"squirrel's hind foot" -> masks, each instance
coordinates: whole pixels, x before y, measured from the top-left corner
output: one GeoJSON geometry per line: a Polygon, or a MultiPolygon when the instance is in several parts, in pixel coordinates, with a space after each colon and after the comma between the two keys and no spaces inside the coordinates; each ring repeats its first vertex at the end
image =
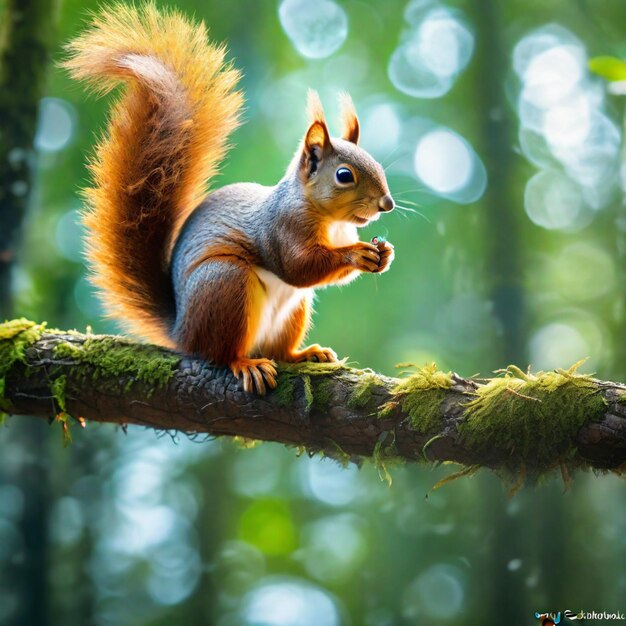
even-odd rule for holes
{"type": "Polygon", "coordinates": [[[294,352],[288,360],[295,363],[308,361],[324,363],[337,361],[337,354],[330,348],[324,348],[317,344],[314,344],[300,351],[294,352]]]}
{"type": "Polygon", "coordinates": [[[262,396],[266,394],[266,388],[274,389],[277,385],[276,378],[277,373],[274,361],[264,358],[253,359],[251,358],[240,358],[230,364],[230,368],[236,378],[242,381],[244,390],[249,393],[256,393],[262,396]]]}

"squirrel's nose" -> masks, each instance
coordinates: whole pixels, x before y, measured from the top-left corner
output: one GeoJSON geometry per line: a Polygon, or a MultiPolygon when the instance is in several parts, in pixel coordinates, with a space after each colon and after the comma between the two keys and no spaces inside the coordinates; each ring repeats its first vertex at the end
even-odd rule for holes
{"type": "Polygon", "coordinates": [[[389,212],[394,208],[395,204],[393,199],[390,194],[386,194],[379,199],[378,204],[379,210],[383,212],[389,212]]]}

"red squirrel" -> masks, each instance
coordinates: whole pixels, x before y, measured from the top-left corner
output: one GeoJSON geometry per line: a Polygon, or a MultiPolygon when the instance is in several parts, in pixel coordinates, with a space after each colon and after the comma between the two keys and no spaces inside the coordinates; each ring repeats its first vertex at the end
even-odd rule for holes
{"type": "Polygon", "coordinates": [[[83,219],[87,230],[87,253],[93,280],[101,292],[106,310],[134,333],[156,343],[230,367],[247,392],[262,394],[276,386],[275,362],[336,361],[335,351],[315,344],[301,348],[310,324],[312,301],[315,287],[349,282],[362,273],[387,272],[394,257],[393,245],[383,241],[376,244],[359,241],[357,231],[395,207],[382,166],[358,145],[359,123],[350,97],[342,96],[342,137],[331,139],[317,93],[309,92],[309,127],[283,178],[274,187],[250,183],[231,184],[207,193],[206,186],[226,154],[228,135],[238,126],[243,96],[236,88],[240,73],[225,61],[225,48],[208,42],[206,29],[173,10],[158,10],[151,2],[138,7],[117,4],[104,8],[81,35],[67,45],[68,57],[63,63],[74,78],[86,81],[95,92],[103,95],[120,83],[126,83],[125,91],[110,112],[108,127],[90,163],[92,186],[85,191],[88,207],[83,219]]]}

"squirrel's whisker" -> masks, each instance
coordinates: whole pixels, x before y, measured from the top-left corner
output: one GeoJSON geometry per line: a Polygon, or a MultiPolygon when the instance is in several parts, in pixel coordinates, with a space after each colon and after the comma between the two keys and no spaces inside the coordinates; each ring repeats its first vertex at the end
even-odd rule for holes
{"type": "Polygon", "coordinates": [[[430,224],[432,223],[428,217],[419,211],[415,209],[398,205],[396,203],[396,208],[400,209],[402,215],[402,211],[406,212],[410,212],[418,215],[421,217],[430,224]]]}
{"type": "Polygon", "coordinates": [[[388,169],[394,165],[403,158],[404,155],[400,155],[391,162],[383,167],[383,168],[386,173],[388,169]]]}
{"type": "Polygon", "coordinates": [[[403,203],[411,205],[417,207],[421,207],[425,205],[421,204],[420,204],[403,198],[402,201],[403,203]]]}

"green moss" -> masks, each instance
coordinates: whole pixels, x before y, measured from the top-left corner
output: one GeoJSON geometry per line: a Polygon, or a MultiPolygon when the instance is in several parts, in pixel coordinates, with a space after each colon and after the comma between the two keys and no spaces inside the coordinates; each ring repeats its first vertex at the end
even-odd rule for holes
{"type": "Polygon", "coordinates": [[[20,318],[14,320],[6,321],[0,325],[0,341],[12,339],[21,334],[28,331],[31,331],[38,326],[37,324],[24,318],[20,318]]]}
{"type": "Polygon", "coordinates": [[[292,404],[294,399],[297,381],[302,380],[304,387],[305,400],[307,408],[327,406],[330,399],[330,388],[327,383],[332,375],[345,367],[342,361],[332,363],[319,363],[309,362],[294,364],[281,364],[279,368],[276,388],[272,393],[280,406],[288,406],[292,404]]]}
{"type": "Polygon", "coordinates": [[[125,389],[128,390],[136,382],[144,383],[153,391],[167,384],[171,378],[180,360],[178,356],[165,353],[154,345],[138,345],[118,338],[93,336],[88,338],[81,344],[66,342],[59,343],[54,349],[55,356],[64,359],[71,359],[83,364],[89,365],[92,369],[90,375],[93,380],[105,377],[117,378],[124,377],[126,381],[125,389]]]}
{"type": "Polygon", "coordinates": [[[379,376],[372,372],[368,372],[361,375],[357,384],[356,384],[348,401],[348,406],[352,408],[363,408],[368,404],[372,397],[373,389],[377,386],[382,386],[383,384],[382,380],[379,376]]]}
{"type": "Polygon", "coordinates": [[[344,468],[348,467],[351,460],[351,456],[346,452],[343,449],[338,443],[333,440],[328,440],[328,445],[332,448],[322,453],[323,455],[336,461],[344,468]]]}
{"type": "Polygon", "coordinates": [[[281,364],[280,369],[282,374],[289,374],[295,376],[309,375],[313,377],[334,374],[343,369],[346,369],[343,361],[337,361],[332,363],[327,363],[307,362],[292,364],[281,364]]]}
{"type": "Polygon", "coordinates": [[[238,447],[242,449],[252,449],[258,447],[262,442],[262,441],[241,436],[233,436],[232,439],[233,443],[238,447]]]}
{"type": "Polygon", "coordinates": [[[70,429],[70,424],[71,416],[67,413],[66,404],[66,396],[67,378],[64,374],[56,378],[51,382],[50,387],[53,398],[59,410],[55,417],[55,421],[60,423],[62,428],[62,438],[63,448],[72,443],[72,437],[70,429]]]}
{"type": "Polygon", "coordinates": [[[321,380],[317,383],[314,395],[314,406],[321,411],[326,411],[330,408],[333,384],[332,378],[328,377],[321,380]]]}
{"type": "Polygon", "coordinates": [[[45,324],[38,324],[22,318],[0,324],[0,412],[9,411],[10,407],[4,395],[6,387],[5,377],[16,362],[25,362],[26,349],[40,338],[45,328],[45,324]]]}
{"type": "Polygon", "coordinates": [[[406,460],[398,456],[398,452],[395,443],[395,434],[386,431],[381,433],[374,447],[372,454],[372,460],[378,472],[380,479],[386,481],[390,487],[392,484],[392,477],[389,470],[393,466],[404,465],[406,460]]]}
{"type": "Polygon", "coordinates": [[[61,375],[52,381],[50,386],[53,397],[57,405],[61,412],[67,412],[66,405],[66,392],[67,378],[65,375],[61,375]]]}
{"type": "Polygon", "coordinates": [[[6,387],[6,382],[4,377],[0,379],[0,416],[6,415],[5,411],[9,410],[9,403],[4,396],[6,387]]]}
{"type": "MultiPolygon", "coordinates": [[[[164,354],[155,346],[138,346],[120,339],[108,337],[88,337],[82,345],[65,342],[59,343],[54,349],[55,356],[91,366],[90,377],[95,380],[101,377],[110,376],[114,378],[125,377],[127,389],[136,381],[141,381],[153,389],[163,385],[169,381],[180,359],[173,355],[164,354]]],[[[16,362],[25,362],[27,348],[33,344],[46,332],[52,335],[61,331],[47,330],[45,324],[37,324],[25,319],[16,319],[0,325],[0,416],[12,409],[5,397],[6,375],[16,362]]],[[[49,371],[50,378],[50,392],[59,411],[55,419],[62,424],[64,446],[71,441],[66,403],[67,376],[55,376],[55,367],[49,371]]],[[[86,376],[83,370],[78,367],[75,371],[77,376],[86,376]]]]}
{"type": "Polygon", "coordinates": [[[277,387],[272,393],[279,405],[285,407],[291,404],[295,395],[296,377],[287,375],[280,372],[279,371],[277,379],[277,387]]]}
{"type": "Polygon", "coordinates": [[[385,419],[392,416],[393,412],[398,406],[399,402],[394,400],[387,402],[380,406],[377,415],[380,419],[385,419]]]}
{"type": "Polygon", "coordinates": [[[307,411],[310,411],[313,405],[314,401],[313,390],[311,380],[311,376],[307,375],[302,376],[304,392],[305,402],[307,411]]]}
{"type": "MultiPolygon", "coordinates": [[[[447,391],[453,384],[451,373],[438,370],[436,365],[432,363],[421,368],[407,378],[400,381],[392,391],[396,402],[400,403],[402,410],[408,414],[410,426],[414,430],[422,434],[435,433],[439,430],[442,423],[441,406],[443,401],[447,395],[447,391]]],[[[395,405],[393,401],[383,406],[379,412],[379,417],[384,417],[392,411],[395,405]]]]}
{"type": "Polygon", "coordinates": [[[590,377],[576,374],[579,363],[568,370],[527,374],[516,368],[509,368],[503,377],[494,379],[478,389],[475,398],[466,405],[464,422],[458,427],[463,443],[481,454],[487,454],[492,449],[508,450],[511,455],[509,469],[522,472],[524,465],[539,467],[539,473],[566,462],[575,454],[574,441],[576,434],[584,424],[604,418],[607,403],[590,377]]]}
{"type": "Polygon", "coordinates": [[[45,328],[45,324],[36,324],[28,320],[22,318],[0,324],[0,378],[3,378],[16,361],[24,362],[26,349],[40,338],[45,328]]]}
{"type": "Polygon", "coordinates": [[[392,483],[392,477],[388,469],[385,452],[383,446],[383,440],[379,439],[376,443],[373,451],[372,458],[374,465],[378,472],[380,479],[385,481],[390,487],[392,483]]]}
{"type": "Polygon", "coordinates": [[[434,491],[449,483],[464,477],[468,477],[474,474],[481,469],[481,465],[470,465],[463,468],[441,479],[432,487],[430,491],[434,491]]]}

